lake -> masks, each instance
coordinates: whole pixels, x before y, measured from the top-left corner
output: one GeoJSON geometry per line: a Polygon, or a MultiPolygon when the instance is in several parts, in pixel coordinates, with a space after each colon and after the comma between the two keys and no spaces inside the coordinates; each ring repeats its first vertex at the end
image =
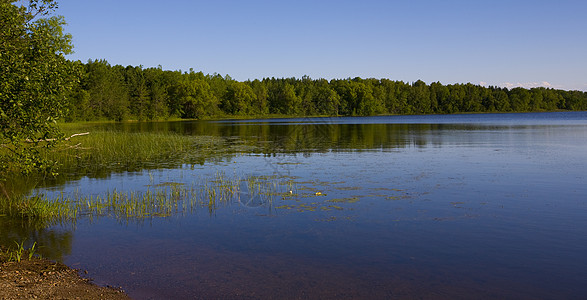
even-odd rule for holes
{"type": "Polygon", "coordinates": [[[169,167],[154,167],[130,171],[114,171],[106,176],[84,176],[61,185],[42,188],[35,192],[51,196],[80,194],[97,196],[114,192],[144,192],[180,186],[196,194],[223,180],[239,190],[214,205],[190,205],[185,197],[170,214],[137,220],[115,217],[81,218],[73,225],[55,226],[30,233],[45,248],[43,254],[85,271],[98,284],[122,287],[131,297],[139,299],[416,299],[587,299],[587,112],[551,113],[317,118],[108,124],[103,126],[119,131],[157,131],[214,137],[233,150],[198,163],[177,161],[169,167]]]}

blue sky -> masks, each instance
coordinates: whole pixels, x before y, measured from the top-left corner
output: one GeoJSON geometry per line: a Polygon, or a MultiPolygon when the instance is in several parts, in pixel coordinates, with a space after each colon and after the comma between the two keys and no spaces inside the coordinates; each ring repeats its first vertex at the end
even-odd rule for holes
{"type": "Polygon", "coordinates": [[[75,53],[69,57],[74,60],[105,59],[113,64],[153,67],[160,65],[167,70],[193,70],[232,76],[238,80],[274,77],[346,78],[350,77],[381,78],[411,82],[420,79],[428,83],[439,81],[444,84],[471,82],[475,84],[505,86],[545,86],[564,89],[587,90],[587,1],[500,1],[377,1],[373,0],[345,1],[299,1],[199,1],[177,0],[158,1],[112,0],[61,0],[57,14],[63,15],[68,23],[66,30],[73,35],[75,53]]]}

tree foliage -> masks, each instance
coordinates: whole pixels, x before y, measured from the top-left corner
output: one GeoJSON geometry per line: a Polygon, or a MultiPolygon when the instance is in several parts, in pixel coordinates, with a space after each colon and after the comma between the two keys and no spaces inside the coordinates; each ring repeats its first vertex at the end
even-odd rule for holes
{"type": "Polygon", "coordinates": [[[89,93],[91,115],[98,119],[118,120],[122,118],[143,119],[164,119],[168,117],[193,118],[205,118],[235,116],[255,116],[260,117],[270,114],[297,116],[317,115],[338,116],[364,116],[382,114],[443,114],[477,112],[515,112],[573,110],[587,110],[587,93],[578,91],[568,91],[543,88],[524,89],[518,88],[483,87],[469,83],[465,84],[444,85],[438,82],[427,84],[421,80],[411,83],[386,79],[361,78],[328,80],[322,79],[314,80],[306,76],[300,78],[267,78],[260,80],[239,82],[227,76],[217,74],[205,75],[201,72],[164,71],[160,68],[110,66],[105,60],[87,62],[85,78],[101,77],[112,86],[102,89],[93,89],[91,85],[82,85],[82,91],[72,95],[71,103],[85,103],[89,93]],[[122,114],[105,113],[102,103],[107,103],[106,109],[126,112],[122,114]],[[108,95],[113,99],[108,102],[100,100],[108,95]],[[89,67],[98,63],[104,69],[89,67]],[[99,74],[114,72],[110,77],[99,74]]]}
{"type": "Polygon", "coordinates": [[[0,5],[0,144],[0,179],[5,178],[10,171],[28,172],[50,166],[39,158],[38,151],[40,147],[49,147],[60,135],[54,123],[66,114],[67,107],[66,95],[72,92],[77,80],[79,63],[69,61],[64,57],[72,51],[71,36],[63,32],[64,18],[49,15],[56,7],[56,2],[52,0],[30,0],[28,7],[16,5],[16,1],[1,0],[0,5]]]}

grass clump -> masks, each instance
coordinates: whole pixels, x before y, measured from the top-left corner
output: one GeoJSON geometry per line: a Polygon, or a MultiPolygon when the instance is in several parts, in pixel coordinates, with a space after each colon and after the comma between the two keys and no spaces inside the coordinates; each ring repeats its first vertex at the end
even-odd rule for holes
{"type": "Polygon", "coordinates": [[[12,247],[5,250],[0,250],[0,260],[10,262],[21,262],[24,258],[28,258],[30,260],[37,255],[36,251],[36,247],[37,243],[35,241],[31,247],[27,249],[24,245],[25,241],[18,242],[14,241],[17,247],[12,248],[12,247]]]}
{"type": "Polygon", "coordinates": [[[189,186],[179,183],[172,183],[168,182],[149,186],[148,190],[138,192],[134,191],[124,192],[113,190],[101,195],[80,195],[76,193],[69,196],[62,195],[52,198],[42,195],[37,195],[30,197],[20,196],[0,199],[0,216],[5,215],[35,224],[39,227],[46,227],[56,224],[75,223],[79,217],[97,218],[104,217],[111,217],[123,222],[136,221],[141,221],[158,217],[166,217],[180,214],[193,213],[200,209],[207,210],[212,216],[218,208],[232,205],[236,205],[247,208],[265,207],[272,209],[273,202],[276,196],[294,196],[295,187],[291,181],[278,181],[272,178],[250,176],[243,179],[224,175],[224,173],[217,173],[216,175],[189,186]]]}
{"type": "Polygon", "coordinates": [[[41,196],[28,197],[20,195],[8,198],[2,197],[0,200],[0,215],[4,215],[9,217],[21,219],[31,224],[35,224],[39,227],[45,227],[59,223],[67,222],[75,219],[77,215],[77,210],[71,204],[71,200],[63,197],[56,199],[51,199],[41,196]]]}
{"type": "Polygon", "coordinates": [[[72,171],[85,173],[100,170],[118,170],[133,171],[148,167],[174,167],[181,163],[192,162],[203,162],[200,158],[213,154],[214,150],[221,148],[222,140],[217,138],[202,136],[190,136],[169,132],[129,132],[98,130],[87,135],[75,137],[68,141],[59,148],[52,151],[48,151],[44,153],[46,160],[54,161],[65,171],[72,171]]]}

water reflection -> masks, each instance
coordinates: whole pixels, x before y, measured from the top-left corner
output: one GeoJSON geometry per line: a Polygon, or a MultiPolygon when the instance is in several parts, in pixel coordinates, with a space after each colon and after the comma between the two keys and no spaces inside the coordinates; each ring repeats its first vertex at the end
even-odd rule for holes
{"type": "MultiPolygon", "coordinates": [[[[551,125],[539,124],[461,123],[435,123],[446,118],[438,115],[436,121],[433,116],[431,123],[361,123],[360,119],[351,124],[344,118],[320,118],[286,122],[275,120],[271,122],[236,121],[214,122],[199,121],[189,122],[165,122],[110,124],[105,125],[108,129],[134,132],[151,131],[171,132],[189,135],[221,137],[221,147],[229,147],[237,145],[246,145],[252,148],[251,152],[261,153],[269,155],[300,152],[308,154],[335,151],[387,150],[398,148],[415,147],[419,148],[430,147],[439,147],[450,145],[466,145],[486,143],[496,134],[503,135],[504,132],[513,135],[523,134],[526,139],[533,140],[531,134],[536,131],[539,136],[551,126],[567,126],[571,128],[578,125],[566,122],[551,125]]],[[[235,148],[234,154],[242,150],[235,148]]]]}
{"type": "Polygon", "coordinates": [[[130,123],[104,125],[113,130],[136,132],[146,130],[216,137],[225,151],[220,159],[208,159],[200,165],[179,164],[173,167],[114,174],[105,180],[85,177],[62,188],[66,192],[81,190],[90,194],[99,194],[109,190],[144,190],[159,184],[190,184],[222,172],[230,177],[263,176],[292,180],[292,188],[283,189],[270,201],[255,198],[248,185],[238,184],[250,199],[213,208],[214,212],[204,209],[138,224],[120,224],[117,219],[109,217],[78,222],[70,252],[64,258],[67,263],[87,269],[98,283],[120,285],[137,298],[376,298],[496,298],[527,299],[583,298],[587,293],[584,285],[587,244],[584,238],[587,234],[585,170],[587,166],[587,117],[581,112],[579,117],[538,120],[526,114],[516,121],[510,116],[481,116],[476,124],[471,116],[394,118],[347,119],[197,122],[130,123]]]}
{"type": "Polygon", "coordinates": [[[73,228],[72,224],[58,227],[45,227],[46,224],[35,224],[34,220],[26,220],[10,218],[6,216],[0,216],[0,244],[8,247],[15,248],[15,242],[23,242],[23,246],[28,249],[36,242],[36,249],[35,253],[39,254],[43,257],[53,260],[59,261],[63,261],[65,256],[71,254],[73,237],[73,228]]]}

